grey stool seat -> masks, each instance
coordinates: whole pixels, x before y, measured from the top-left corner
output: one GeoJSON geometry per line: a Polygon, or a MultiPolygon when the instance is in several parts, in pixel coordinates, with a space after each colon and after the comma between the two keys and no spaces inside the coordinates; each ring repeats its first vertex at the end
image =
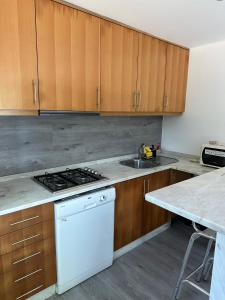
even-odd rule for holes
{"type": "Polygon", "coordinates": [[[197,284],[197,282],[195,283],[191,281],[190,280],[191,277],[198,273],[196,280],[199,281],[201,280],[202,276],[204,276],[204,279],[207,279],[211,269],[213,261],[213,257],[209,257],[210,253],[210,251],[216,239],[216,232],[208,228],[204,230],[203,231],[198,229],[197,225],[193,222],[193,226],[195,230],[191,237],[184,257],[183,262],[179,276],[177,282],[172,298],[172,300],[176,300],[179,299],[180,293],[185,282],[206,295],[209,296],[209,292],[204,289],[197,284]],[[201,237],[205,238],[209,240],[207,246],[204,258],[202,264],[195,269],[195,270],[185,277],[184,276],[185,269],[187,265],[189,257],[190,257],[191,251],[195,241],[201,237]]]}

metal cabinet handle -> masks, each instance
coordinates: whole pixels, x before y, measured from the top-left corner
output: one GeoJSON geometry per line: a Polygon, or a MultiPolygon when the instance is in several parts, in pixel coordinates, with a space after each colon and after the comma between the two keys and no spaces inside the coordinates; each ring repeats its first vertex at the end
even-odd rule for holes
{"type": "Polygon", "coordinates": [[[42,271],[42,269],[37,269],[39,270],[36,270],[26,275],[15,280],[13,281],[16,283],[29,277],[34,275],[34,274],[38,273],[42,271]]]}
{"type": "Polygon", "coordinates": [[[28,221],[36,219],[40,217],[39,215],[32,217],[19,221],[15,222],[10,224],[10,226],[14,226],[25,222],[29,222],[28,221]]]}
{"type": "Polygon", "coordinates": [[[42,285],[40,285],[37,287],[29,291],[24,294],[23,294],[20,296],[16,297],[16,300],[18,300],[26,296],[27,296],[36,291],[43,287],[43,283],[42,285]]]}
{"type": "Polygon", "coordinates": [[[41,252],[37,252],[33,254],[23,258],[19,260],[13,262],[12,264],[14,265],[27,260],[31,258],[41,254],[41,252]]]}
{"type": "Polygon", "coordinates": [[[38,104],[39,102],[39,82],[36,78],[36,80],[32,80],[33,92],[33,100],[34,104],[38,104]]]}
{"type": "Polygon", "coordinates": [[[144,190],[143,195],[145,199],[146,187],[146,181],[145,178],[143,183],[144,185],[144,190]]]}
{"type": "Polygon", "coordinates": [[[137,94],[137,111],[139,109],[141,100],[141,94],[140,90],[137,94]]]}
{"type": "Polygon", "coordinates": [[[136,112],[137,106],[137,93],[135,90],[133,93],[133,108],[136,112]]]}
{"type": "Polygon", "coordinates": [[[151,191],[150,190],[150,180],[148,179],[149,180],[144,179],[144,196],[145,198],[146,190],[146,180],[147,182],[147,192],[151,191]]]}
{"type": "Polygon", "coordinates": [[[168,96],[164,96],[164,109],[165,111],[168,107],[168,96]]]}
{"type": "Polygon", "coordinates": [[[100,94],[100,90],[99,86],[96,90],[96,98],[97,110],[100,110],[101,103],[100,94]]]}
{"type": "Polygon", "coordinates": [[[11,244],[13,246],[24,242],[32,239],[37,237],[41,235],[40,233],[38,234],[37,234],[33,236],[31,236],[25,239],[18,241],[15,242],[11,244]]]}

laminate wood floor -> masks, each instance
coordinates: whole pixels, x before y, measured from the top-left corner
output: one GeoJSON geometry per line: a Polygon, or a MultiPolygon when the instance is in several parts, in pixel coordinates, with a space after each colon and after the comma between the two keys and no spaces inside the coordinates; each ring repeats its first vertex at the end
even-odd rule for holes
{"type": "MultiPolygon", "coordinates": [[[[60,296],[56,295],[48,299],[50,300],[170,300],[180,269],[182,261],[192,230],[190,226],[185,225],[179,221],[174,224],[171,228],[114,261],[114,265],[96,275],[60,296]]],[[[197,241],[192,253],[187,270],[189,272],[196,266],[201,263],[203,257],[206,244],[204,240],[197,241]]],[[[180,300],[206,300],[208,297],[194,290],[189,286],[185,286],[181,295],[180,300]]],[[[207,282],[202,284],[209,289],[210,283],[207,282]]]]}

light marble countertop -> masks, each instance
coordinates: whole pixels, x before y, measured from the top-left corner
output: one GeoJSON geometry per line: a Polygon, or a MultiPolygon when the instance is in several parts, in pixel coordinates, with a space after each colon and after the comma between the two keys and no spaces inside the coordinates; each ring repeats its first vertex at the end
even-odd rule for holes
{"type": "Polygon", "coordinates": [[[2,215],[35,206],[62,199],[86,192],[112,185],[116,183],[146,175],[171,168],[192,173],[196,175],[200,175],[213,170],[211,168],[200,166],[198,162],[191,161],[190,157],[173,153],[165,153],[164,155],[171,157],[175,157],[179,159],[179,162],[165,166],[148,169],[135,169],[121,165],[119,161],[134,157],[134,155],[125,156],[86,163],[67,166],[27,173],[9,176],[0,178],[0,215],[2,215]],[[72,188],[56,193],[52,193],[37,183],[33,181],[32,177],[36,175],[42,174],[46,171],[51,172],[55,172],[63,170],[68,167],[71,168],[83,167],[87,166],[96,170],[108,179],[88,184],[72,188]]]}
{"type": "Polygon", "coordinates": [[[150,202],[193,221],[203,225],[218,232],[225,233],[225,167],[220,169],[217,169],[212,172],[184,181],[150,193],[146,194],[145,199],[150,202]]]}

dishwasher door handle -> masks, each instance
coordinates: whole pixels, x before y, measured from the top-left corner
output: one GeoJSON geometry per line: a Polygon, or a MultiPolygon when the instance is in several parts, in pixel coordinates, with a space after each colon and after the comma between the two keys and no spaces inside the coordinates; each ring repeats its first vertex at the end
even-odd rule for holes
{"type": "Polygon", "coordinates": [[[84,207],[84,210],[92,209],[90,208],[95,208],[97,205],[96,201],[95,203],[90,203],[86,205],[84,205],[83,209],[84,207]]]}

